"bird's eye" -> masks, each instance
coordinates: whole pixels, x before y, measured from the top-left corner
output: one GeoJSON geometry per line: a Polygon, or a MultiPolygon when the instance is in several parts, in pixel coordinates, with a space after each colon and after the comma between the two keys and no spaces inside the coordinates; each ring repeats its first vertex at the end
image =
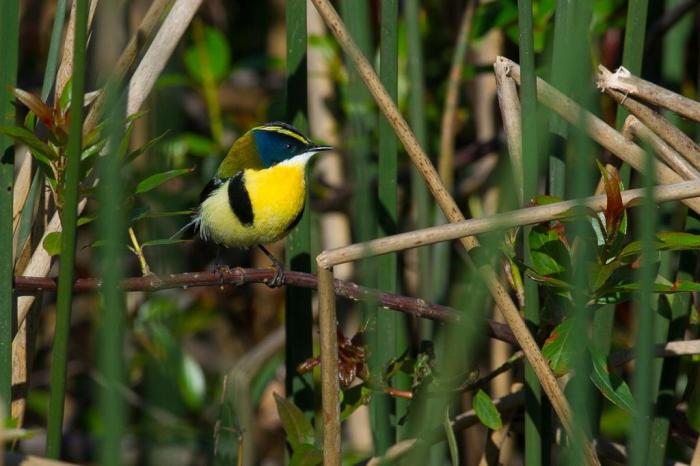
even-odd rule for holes
{"type": "Polygon", "coordinates": [[[293,147],[292,146],[290,143],[287,143],[285,146],[286,149],[289,150],[293,147]]]}

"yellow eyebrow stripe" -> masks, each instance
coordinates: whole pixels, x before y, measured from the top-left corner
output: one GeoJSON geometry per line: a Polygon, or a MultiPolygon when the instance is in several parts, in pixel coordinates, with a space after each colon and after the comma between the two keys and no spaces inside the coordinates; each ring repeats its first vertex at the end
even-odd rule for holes
{"type": "Polygon", "coordinates": [[[309,144],[310,141],[296,133],[285,128],[278,126],[263,126],[256,129],[261,130],[272,131],[290,136],[298,140],[304,144],[309,144]]]}

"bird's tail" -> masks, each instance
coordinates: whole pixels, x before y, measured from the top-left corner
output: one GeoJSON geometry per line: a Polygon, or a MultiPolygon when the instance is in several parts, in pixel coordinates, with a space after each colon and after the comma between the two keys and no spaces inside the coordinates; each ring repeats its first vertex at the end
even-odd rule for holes
{"type": "Polygon", "coordinates": [[[206,240],[206,231],[202,228],[201,221],[201,215],[199,211],[196,211],[192,218],[192,220],[186,224],[180,229],[171,236],[170,239],[174,239],[179,237],[190,228],[193,228],[195,232],[199,232],[200,237],[206,240]]]}

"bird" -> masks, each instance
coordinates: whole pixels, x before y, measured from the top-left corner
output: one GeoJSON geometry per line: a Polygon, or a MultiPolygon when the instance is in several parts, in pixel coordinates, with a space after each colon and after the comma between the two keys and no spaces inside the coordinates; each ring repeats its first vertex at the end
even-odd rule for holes
{"type": "Polygon", "coordinates": [[[305,172],[308,163],[316,153],[332,150],[331,146],[315,144],[299,130],[287,123],[275,121],[252,128],[234,142],[215,174],[201,192],[199,205],[191,222],[203,240],[212,241],[220,246],[246,248],[258,246],[271,261],[276,273],[267,284],[273,287],[280,286],[284,280],[284,270],[280,261],[263,246],[279,240],[288,234],[301,219],[305,206],[306,191],[305,172]]]}

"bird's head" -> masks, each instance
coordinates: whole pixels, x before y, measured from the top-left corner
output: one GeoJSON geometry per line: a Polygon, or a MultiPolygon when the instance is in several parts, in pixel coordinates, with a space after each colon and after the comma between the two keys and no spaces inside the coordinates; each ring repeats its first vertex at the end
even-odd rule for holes
{"type": "Polygon", "coordinates": [[[223,161],[219,169],[218,176],[223,177],[231,176],[236,172],[248,168],[268,168],[282,162],[298,157],[299,161],[304,163],[310,159],[315,153],[332,149],[332,146],[318,145],[313,143],[296,128],[284,122],[270,122],[252,129],[238,139],[233,145],[227,156],[223,161]]]}
{"type": "Polygon", "coordinates": [[[292,159],[299,156],[306,161],[315,153],[332,149],[330,146],[318,145],[313,143],[296,128],[286,123],[280,122],[272,122],[252,129],[251,132],[259,156],[265,169],[281,162],[292,159]]]}

